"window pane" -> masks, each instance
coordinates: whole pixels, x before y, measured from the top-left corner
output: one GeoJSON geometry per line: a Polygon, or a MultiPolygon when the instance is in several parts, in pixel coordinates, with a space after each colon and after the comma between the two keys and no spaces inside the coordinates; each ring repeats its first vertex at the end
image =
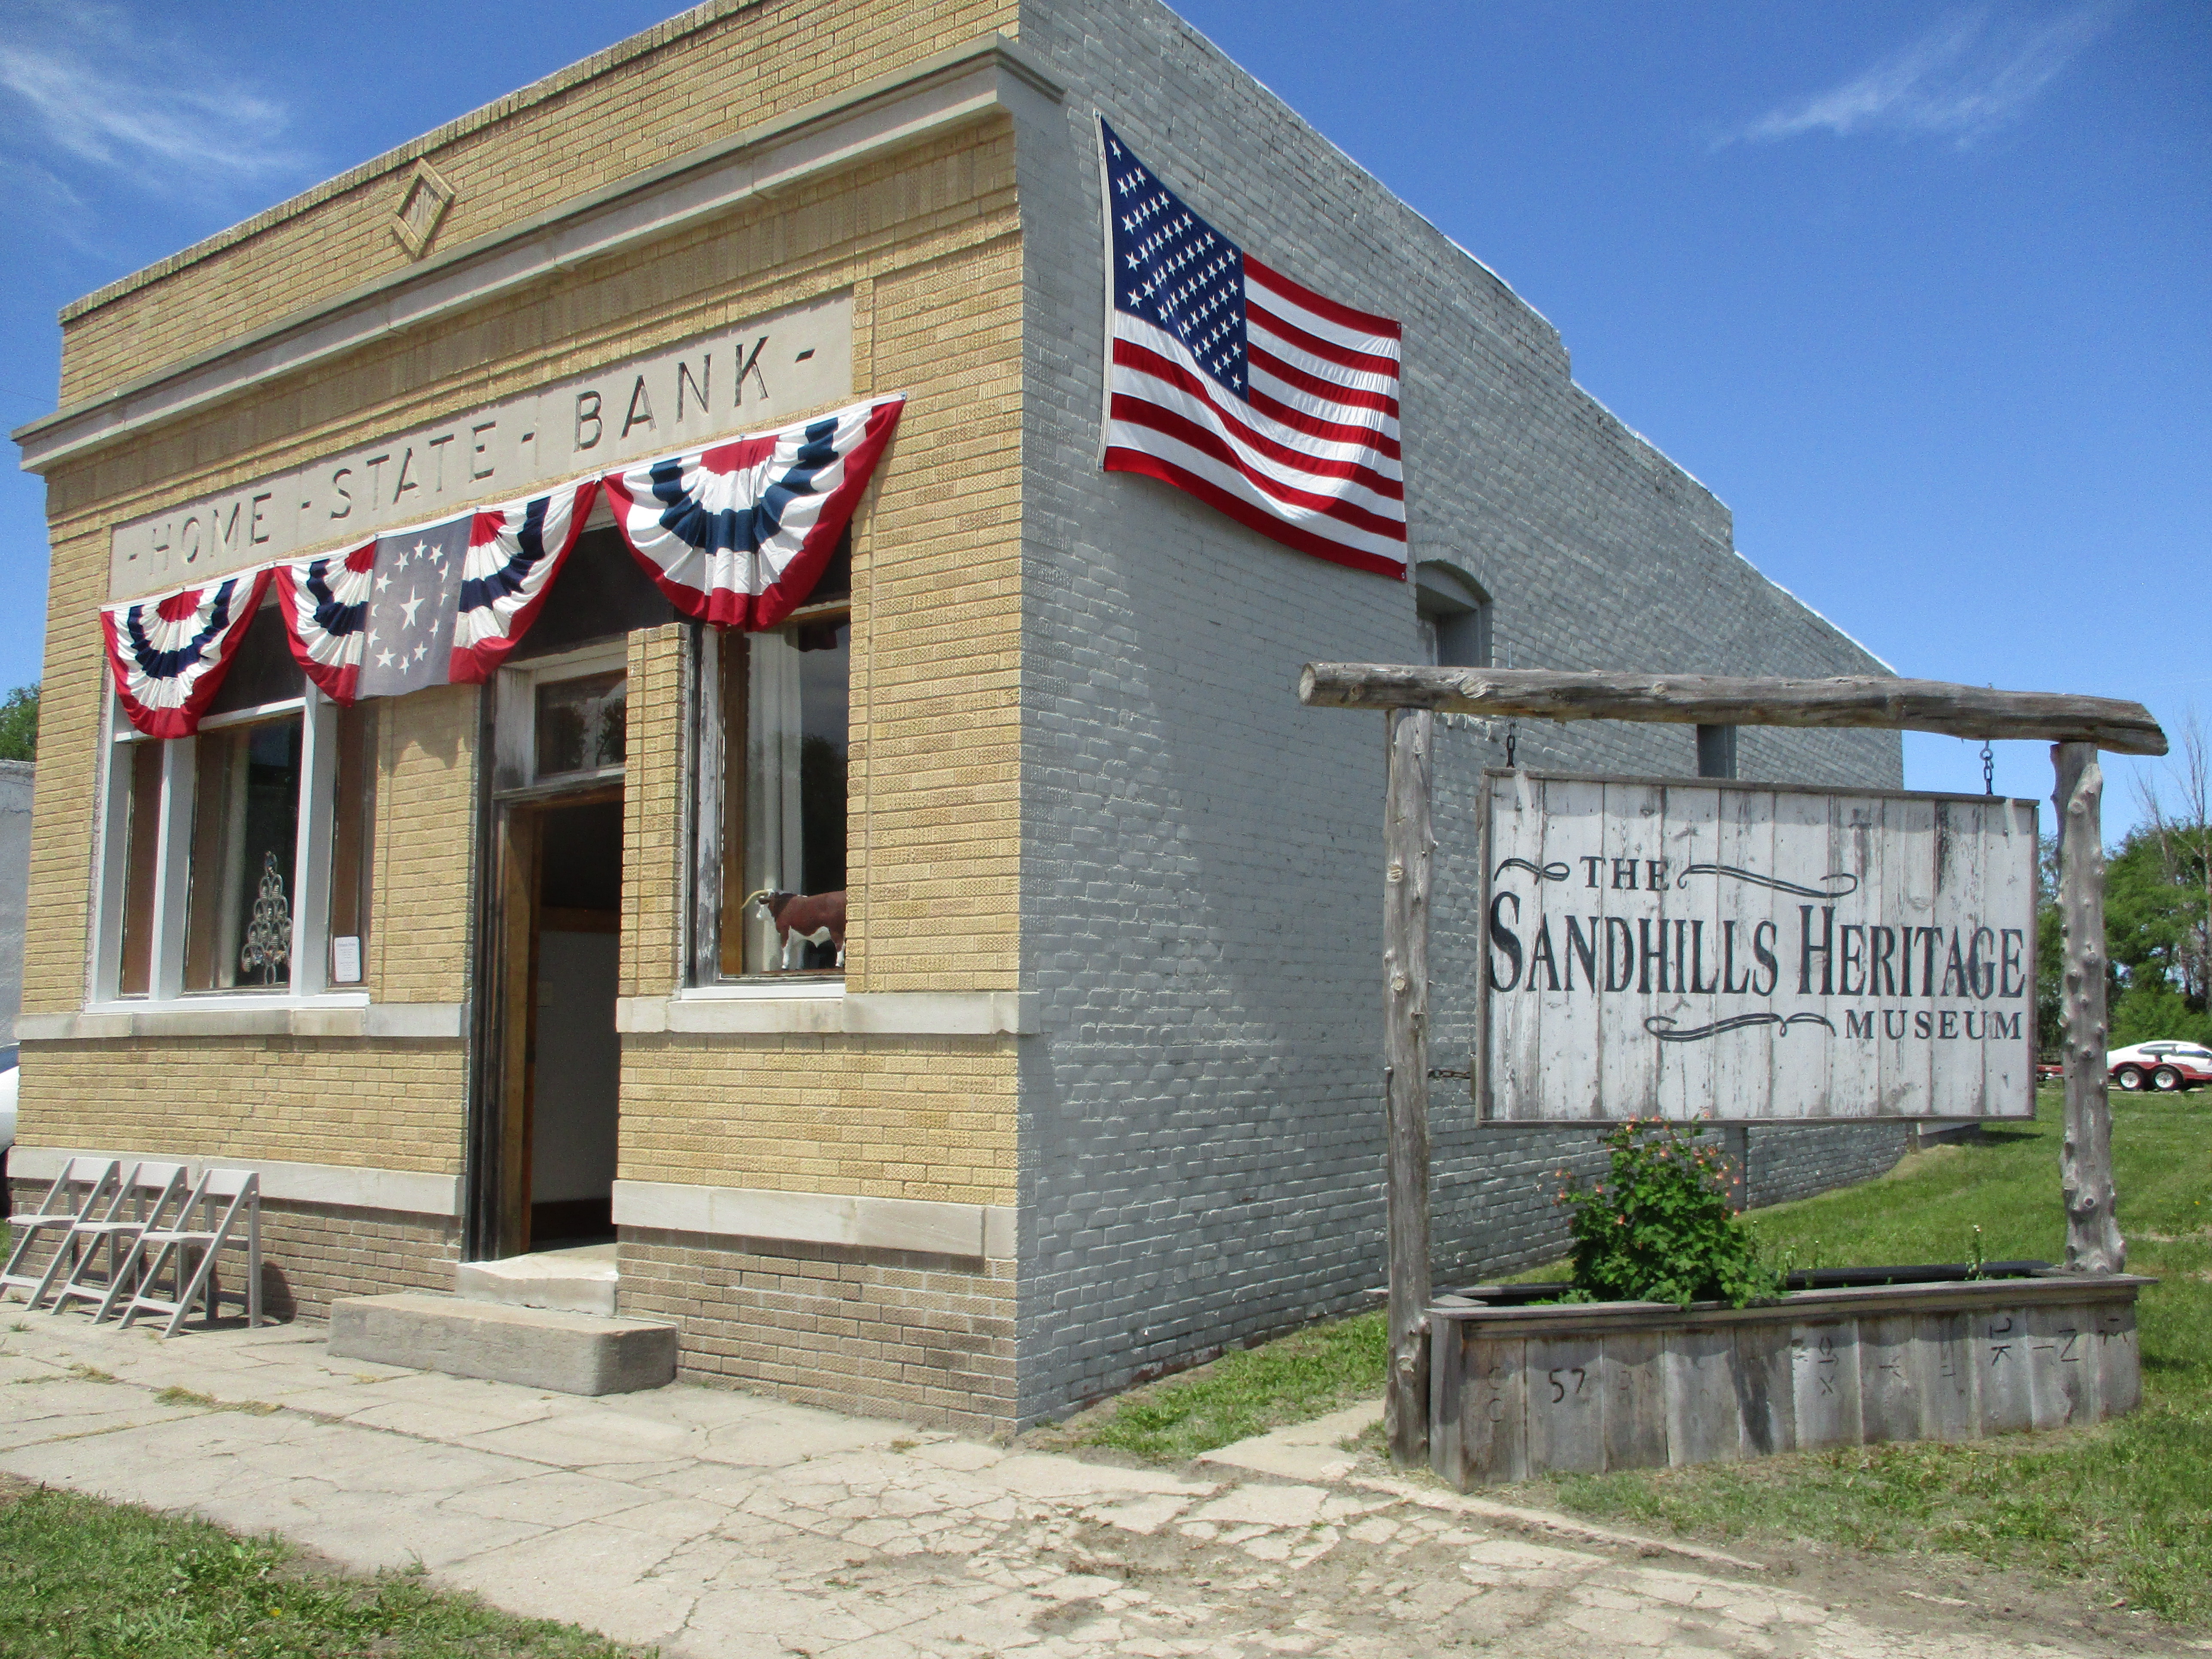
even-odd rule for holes
{"type": "Polygon", "coordinates": [[[566,651],[587,642],[623,635],[632,631],[666,625],[676,619],[672,605],[645,574],[614,527],[584,530],[553,585],[545,591],[542,607],[523,641],[507,660],[516,665],[566,651]]]}
{"type": "Polygon", "coordinates": [[[837,972],[841,951],[835,938],[809,941],[795,933],[787,946],[763,905],[746,905],[739,916],[729,910],[751,894],[764,891],[811,896],[843,894],[846,883],[846,826],[851,629],[848,618],[838,617],[748,636],[743,655],[743,696],[726,700],[742,705],[743,724],[732,720],[730,772],[738,772],[735,733],[745,733],[738,807],[726,816],[726,832],[741,830],[740,881],[725,883],[724,964],[730,966],[732,933],[743,939],[738,963],[743,973],[837,972]]]}
{"type": "Polygon", "coordinates": [[[290,978],[292,890],[301,781],[302,720],[296,716],[200,734],[198,739],[184,987],[200,991],[289,985],[290,978]]]}
{"type": "Polygon", "coordinates": [[[370,913],[371,860],[376,774],[376,712],[373,705],[359,704],[339,711],[337,719],[337,755],[331,830],[331,860],[328,932],[331,940],[330,983],[356,984],[363,978],[367,932],[370,913]]]}
{"type": "Polygon", "coordinates": [[[536,774],[539,778],[623,765],[626,750],[626,674],[617,671],[538,685],[536,694],[536,774]]]}
{"type": "Polygon", "coordinates": [[[292,653],[281,613],[273,603],[260,609],[250,623],[215,697],[205,712],[210,717],[303,696],[305,678],[292,653]]]}
{"type": "Polygon", "coordinates": [[[719,637],[720,705],[721,714],[721,813],[719,825],[720,912],[718,937],[718,971],[726,977],[744,973],[747,930],[738,906],[750,890],[745,884],[744,834],[748,800],[744,746],[750,726],[750,635],[730,631],[719,637]]]}
{"type": "Polygon", "coordinates": [[[1737,728],[1731,725],[1699,725],[1695,727],[1698,776],[1733,780],[1737,775],[1736,744],[1737,728]]]}
{"type": "Polygon", "coordinates": [[[126,838],[118,993],[125,996],[145,996],[150,991],[151,938],[155,899],[163,745],[156,741],[125,744],[113,763],[130,768],[126,824],[120,827],[126,838]]]}

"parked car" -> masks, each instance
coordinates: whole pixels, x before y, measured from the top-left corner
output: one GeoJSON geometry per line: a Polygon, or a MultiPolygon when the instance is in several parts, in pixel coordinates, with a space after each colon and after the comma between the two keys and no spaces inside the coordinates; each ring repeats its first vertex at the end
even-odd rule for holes
{"type": "Polygon", "coordinates": [[[2107,1055],[2108,1078],[2123,1091],[2137,1091],[2147,1088],[2165,1093],[2212,1083],[2212,1050],[2200,1045],[2174,1041],[2153,1041],[2110,1051],[2107,1055]]]}
{"type": "Polygon", "coordinates": [[[16,1046],[0,1047],[0,1206],[4,1206],[7,1194],[6,1175],[9,1155],[15,1140],[19,1074],[18,1064],[19,1050],[16,1046]]]}

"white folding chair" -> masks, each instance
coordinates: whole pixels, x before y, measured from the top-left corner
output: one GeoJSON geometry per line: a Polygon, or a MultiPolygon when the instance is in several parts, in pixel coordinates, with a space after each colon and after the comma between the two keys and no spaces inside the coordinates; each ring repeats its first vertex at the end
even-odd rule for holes
{"type": "Polygon", "coordinates": [[[118,1182],[113,1198],[101,1213],[88,1213],[72,1226],[64,1246],[73,1259],[69,1273],[54,1290],[52,1311],[59,1312],[75,1300],[96,1303],[95,1323],[114,1303],[114,1292],[124,1280],[127,1261],[136,1259],[139,1239],[148,1226],[163,1224],[167,1208],[185,1194],[186,1170],[182,1164],[141,1162],[118,1182]],[[104,1245],[106,1257],[106,1278],[89,1278],[104,1245]]]}
{"type": "Polygon", "coordinates": [[[258,1175],[252,1171],[205,1170],[173,1227],[147,1227],[140,1235],[145,1265],[119,1322],[126,1328],[141,1311],[170,1315],[161,1337],[174,1335],[196,1300],[203,1302],[204,1317],[212,1322],[224,1301],[246,1307],[250,1328],[262,1322],[258,1175]],[[221,1252],[227,1247],[244,1248],[247,1256],[245,1289],[234,1291],[222,1291],[215,1269],[221,1252]],[[165,1267],[177,1288],[173,1301],[156,1295],[165,1267]]]}
{"type": "Polygon", "coordinates": [[[67,1258],[66,1231],[106,1204],[119,1179],[119,1164],[115,1160],[81,1158],[67,1159],[35,1211],[9,1215],[14,1243],[3,1267],[0,1266],[0,1297],[10,1289],[24,1291],[29,1305],[35,1307],[45,1295],[67,1258]],[[43,1271],[31,1272],[28,1261],[33,1246],[58,1231],[64,1231],[43,1271]]]}

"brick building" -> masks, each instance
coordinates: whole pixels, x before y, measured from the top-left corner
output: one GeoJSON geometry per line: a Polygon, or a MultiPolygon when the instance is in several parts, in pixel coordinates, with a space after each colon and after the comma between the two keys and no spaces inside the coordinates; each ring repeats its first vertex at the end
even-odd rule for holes
{"type": "MultiPolygon", "coordinates": [[[[1379,721],[1298,708],[1291,687],[1304,660],[1414,659],[1759,673],[1869,672],[1880,665],[1735,555],[1725,507],[1575,385],[1558,333],[1498,280],[1152,0],[714,0],[76,302],[64,312],[59,410],[15,434],[48,486],[53,556],[24,1006],[21,1177],[74,1151],[182,1157],[261,1170],[275,1291],[307,1316],[360,1291],[453,1288],[456,1264],[613,1231],[622,1310],[678,1322],[686,1374],[977,1428],[1028,1421],[1223,1346],[1356,1304],[1379,1273],[1379,721]],[[744,636],[678,619],[597,507],[534,627],[493,681],[330,704],[286,658],[274,610],[257,621],[197,737],[153,742],[118,718],[96,619],[101,605],[502,501],[605,463],[636,463],[896,391],[905,412],[833,564],[788,624],[744,636]],[[1098,470],[1103,309],[1098,112],[1218,225],[1314,287],[1401,317],[1411,583],[1300,556],[1158,483],[1098,470]],[[848,894],[846,950],[787,954],[739,896],[759,885],[848,894]],[[236,939],[270,870],[291,935],[283,972],[240,975],[236,939]]],[[[1587,1135],[1480,1125],[1444,1106],[1437,1126],[1439,1271],[1515,1267],[1557,1243],[1534,1173],[1587,1152],[1587,1135]]],[[[1762,778],[1893,787],[1902,769],[1892,734],[1711,732],[1705,762],[1762,778]]],[[[1699,769],[1688,732],[1589,726],[1520,734],[1522,762],[1667,775],[1699,769]]],[[[1878,1128],[1753,1132],[1813,1146],[1833,1179],[1879,1167],[1901,1143],[1878,1128]]],[[[1439,750],[1443,787],[1503,757],[1503,732],[1454,719],[1439,750]]],[[[1442,896],[1438,1006],[1476,957],[1442,896]]]]}

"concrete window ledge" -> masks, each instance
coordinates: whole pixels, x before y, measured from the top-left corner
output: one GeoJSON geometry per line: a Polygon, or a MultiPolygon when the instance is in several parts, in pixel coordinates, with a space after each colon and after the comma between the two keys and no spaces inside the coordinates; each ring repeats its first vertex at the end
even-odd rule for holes
{"type": "Polygon", "coordinates": [[[459,1003],[372,1003],[358,999],[292,1003],[261,999],[212,998],[151,1004],[103,1004],[73,1013],[23,1015],[18,1021],[17,1037],[23,1043],[149,1037],[214,1036],[277,1036],[459,1040],[466,1035],[466,1007],[459,1003]]]}
{"type": "Polygon", "coordinates": [[[1015,1255],[1015,1211],[1012,1206],[790,1191],[617,1180],[613,1186],[613,1219],[617,1225],[696,1235],[743,1237],[1007,1260],[1015,1255]]]}
{"type": "Polygon", "coordinates": [[[1031,992],[848,994],[836,988],[800,994],[766,995],[751,987],[708,988],[665,997],[623,998],[617,1005],[617,1028],[625,1034],[699,1033],[924,1036],[1027,1036],[1039,1030],[1038,998],[1031,992]]]}
{"type": "Polygon", "coordinates": [[[255,1171],[260,1177],[260,1192],[265,1200],[453,1218],[461,1214],[461,1177],[457,1174],[436,1174],[275,1160],[219,1152],[215,1154],[18,1146],[9,1155],[9,1179],[50,1182],[70,1158],[115,1159],[127,1165],[141,1161],[183,1162],[193,1166],[255,1171]]]}

